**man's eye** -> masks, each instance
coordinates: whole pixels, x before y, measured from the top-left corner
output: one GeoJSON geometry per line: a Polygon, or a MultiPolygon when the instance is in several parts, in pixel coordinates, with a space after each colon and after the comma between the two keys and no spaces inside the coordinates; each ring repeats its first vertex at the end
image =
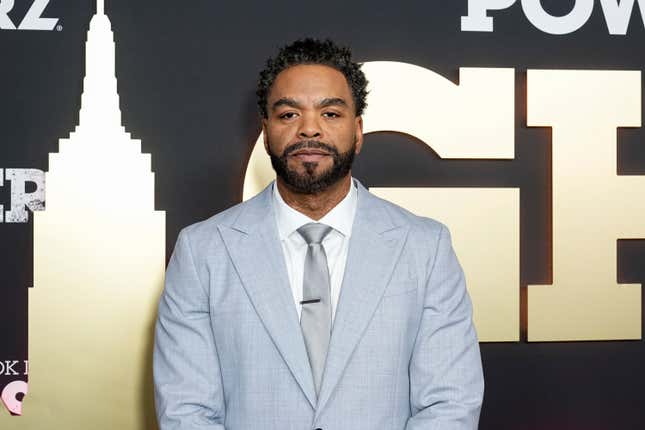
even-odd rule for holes
{"type": "Polygon", "coordinates": [[[296,113],[292,112],[286,112],[284,113],[279,115],[279,118],[284,119],[291,119],[295,117],[296,115],[296,113]]]}
{"type": "Polygon", "coordinates": [[[323,113],[323,116],[330,118],[336,118],[340,116],[338,113],[334,112],[327,112],[323,113]]]}

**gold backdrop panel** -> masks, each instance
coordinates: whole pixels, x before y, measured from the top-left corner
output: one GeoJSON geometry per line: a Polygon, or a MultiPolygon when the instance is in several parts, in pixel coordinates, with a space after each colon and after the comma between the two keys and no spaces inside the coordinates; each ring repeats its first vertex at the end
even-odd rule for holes
{"type": "Polygon", "coordinates": [[[533,285],[528,286],[528,341],[641,339],[641,286],[636,284],[617,284],[617,239],[645,238],[645,178],[637,176],[617,176],[617,127],[637,127],[641,125],[641,77],[638,71],[528,70],[528,126],[552,126],[553,222],[553,281],[551,286],[533,285]]]}

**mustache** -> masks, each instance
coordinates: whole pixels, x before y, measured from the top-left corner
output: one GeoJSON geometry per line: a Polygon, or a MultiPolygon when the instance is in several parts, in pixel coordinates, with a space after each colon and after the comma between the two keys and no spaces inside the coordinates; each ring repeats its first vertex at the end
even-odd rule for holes
{"type": "Polygon", "coordinates": [[[316,140],[304,140],[295,143],[284,150],[282,156],[285,157],[294,152],[303,149],[320,149],[330,153],[337,156],[339,154],[336,148],[323,142],[316,140]]]}

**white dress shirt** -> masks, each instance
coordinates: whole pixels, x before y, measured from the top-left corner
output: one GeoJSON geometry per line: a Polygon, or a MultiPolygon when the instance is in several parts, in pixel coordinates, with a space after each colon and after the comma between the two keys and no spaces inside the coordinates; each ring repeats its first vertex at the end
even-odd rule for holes
{"type": "Polygon", "coordinates": [[[306,241],[296,230],[302,226],[311,222],[317,222],[328,225],[333,228],[323,240],[322,244],[326,254],[330,278],[331,288],[332,322],[334,318],[344,274],[353,222],[357,207],[358,191],[352,179],[349,192],[334,208],[318,221],[316,221],[297,211],[285,203],[275,183],[273,185],[273,201],[279,235],[285,259],[289,279],[297,311],[300,319],[302,305],[304,264],[308,247],[306,241]]]}

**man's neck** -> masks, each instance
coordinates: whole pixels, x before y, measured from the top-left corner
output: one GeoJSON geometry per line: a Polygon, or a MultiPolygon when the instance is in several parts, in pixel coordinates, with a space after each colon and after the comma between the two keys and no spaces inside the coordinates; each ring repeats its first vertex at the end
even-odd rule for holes
{"type": "Polygon", "coordinates": [[[278,176],[276,183],[279,193],[285,203],[297,211],[302,213],[312,219],[318,221],[330,211],[341,201],[346,197],[351,185],[351,173],[347,176],[323,191],[317,193],[309,194],[298,193],[293,191],[278,176]]]}

